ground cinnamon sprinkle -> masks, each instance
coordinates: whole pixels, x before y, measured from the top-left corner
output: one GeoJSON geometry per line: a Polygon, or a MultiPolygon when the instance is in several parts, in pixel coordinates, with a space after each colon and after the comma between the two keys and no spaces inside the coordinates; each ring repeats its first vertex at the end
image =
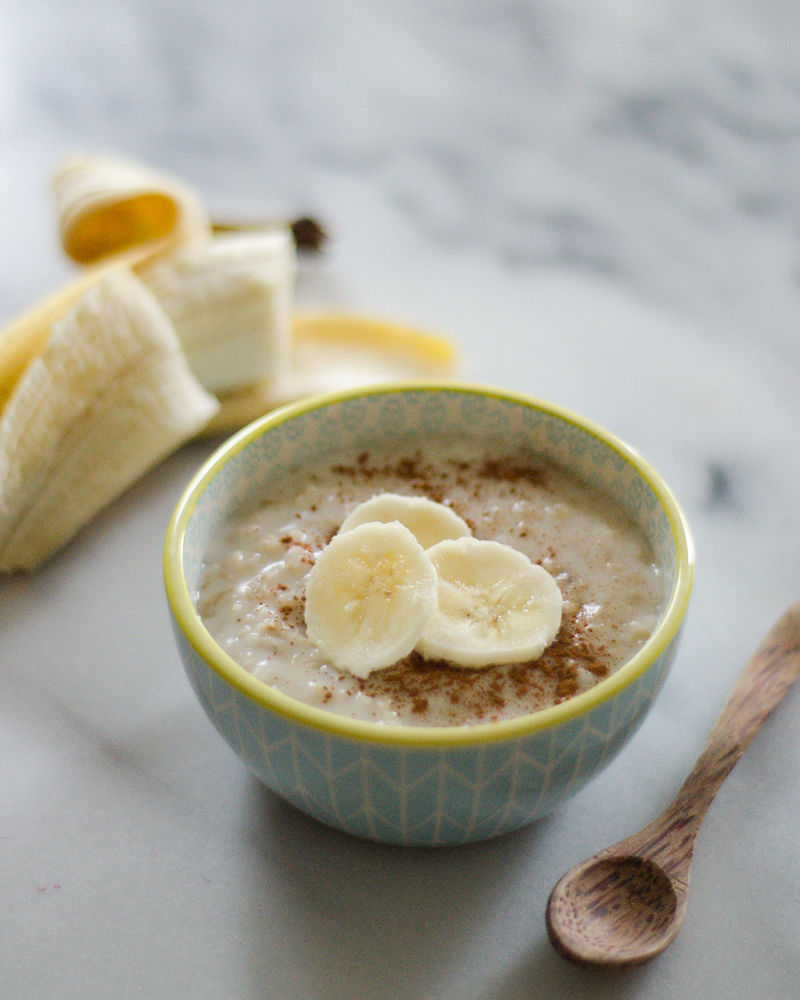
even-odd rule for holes
{"type": "Polygon", "coordinates": [[[541,708],[543,700],[557,704],[575,695],[580,690],[579,667],[588,670],[597,678],[607,676],[609,669],[604,648],[594,643],[589,626],[582,621],[578,613],[564,619],[555,639],[538,660],[474,669],[454,666],[443,661],[427,661],[416,652],[394,665],[358,681],[359,690],[366,695],[385,698],[395,707],[410,704],[413,715],[424,714],[432,701],[453,706],[455,716],[469,715],[480,721],[489,721],[512,701],[521,708],[520,714],[541,708]]]}
{"type": "Polygon", "coordinates": [[[491,479],[513,482],[525,481],[535,486],[543,486],[545,482],[545,475],[542,469],[527,463],[518,463],[510,459],[497,460],[493,459],[486,459],[480,469],[478,475],[491,479]]]}

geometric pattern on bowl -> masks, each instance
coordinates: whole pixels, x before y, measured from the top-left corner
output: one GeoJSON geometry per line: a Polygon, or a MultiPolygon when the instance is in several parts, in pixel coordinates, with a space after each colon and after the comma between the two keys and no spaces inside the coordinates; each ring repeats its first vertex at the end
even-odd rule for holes
{"type": "Polygon", "coordinates": [[[235,752],[267,787],[306,813],[327,824],[360,837],[396,844],[424,846],[455,845],[491,838],[516,829],[551,812],[560,803],[578,792],[615,757],[639,726],[669,670],[675,648],[675,639],[651,667],[614,697],[563,724],[516,738],[513,743],[488,741],[465,747],[380,745],[307,726],[276,713],[269,713],[210,668],[176,628],[188,677],[204,709],[235,752]]]}

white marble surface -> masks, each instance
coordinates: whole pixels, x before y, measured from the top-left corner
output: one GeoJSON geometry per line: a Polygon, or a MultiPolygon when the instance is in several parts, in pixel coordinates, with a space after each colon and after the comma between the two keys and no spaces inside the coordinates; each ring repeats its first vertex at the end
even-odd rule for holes
{"type": "Polygon", "coordinates": [[[0,583],[0,995],[17,998],[275,998],[281,1000],[509,1000],[586,997],[783,999],[796,993],[800,972],[800,690],[790,694],[721,791],[700,834],[686,928],[668,954],[641,970],[602,977],[570,967],[547,944],[543,915],[549,888],[567,866],[655,817],[684,778],[739,670],[771,622],[800,592],[800,15],[792,3],[769,0],[592,3],[587,0],[346,0],[130,0],[5,0],[0,11],[0,318],[6,322],[71,274],[58,248],[47,184],[54,166],[75,150],[119,152],[184,176],[220,213],[317,213],[335,234],[329,252],[302,275],[301,301],[406,320],[450,335],[462,347],[466,377],[551,398],[604,424],[643,452],[672,484],[693,525],[698,555],[695,591],[682,649],[659,701],[632,744],[596,782],[547,820],[517,834],[475,847],[428,852],[381,847],[330,832],[284,805],[252,780],[215,734],[193,698],[171,641],[161,581],[160,545],[173,504],[207,449],[190,445],[140,482],[40,573],[0,583]]]}

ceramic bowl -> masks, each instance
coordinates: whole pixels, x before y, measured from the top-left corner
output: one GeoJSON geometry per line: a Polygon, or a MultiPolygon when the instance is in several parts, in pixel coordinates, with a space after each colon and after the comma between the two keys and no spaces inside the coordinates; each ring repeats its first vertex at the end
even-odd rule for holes
{"type": "Polygon", "coordinates": [[[674,657],[691,589],[693,562],[690,534],[680,508],[659,475],[628,446],[584,418],[539,400],[475,385],[404,383],[316,397],[266,415],[234,435],[207,460],[186,489],[171,519],[165,546],[165,584],[177,642],[186,673],[203,708],[224,739],[269,789],[325,824],[376,841],[409,845],[454,845],[491,838],[531,823],[580,790],[616,756],[640,725],[664,681],[674,657]],[[348,719],[298,702],[260,682],[223,652],[203,626],[196,609],[199,579],[208,542],[232,512],[257,504],[299,464],[311,470],[332,451],[352,446],[354,452],[435,432],[532,448],[603,490],[638,522],[649,540],[669,594],[659,625],[648,641],[623,667],[588,691],[551,708],[511,720],[478,725],[431,728],[385,725],[348,719]]]}

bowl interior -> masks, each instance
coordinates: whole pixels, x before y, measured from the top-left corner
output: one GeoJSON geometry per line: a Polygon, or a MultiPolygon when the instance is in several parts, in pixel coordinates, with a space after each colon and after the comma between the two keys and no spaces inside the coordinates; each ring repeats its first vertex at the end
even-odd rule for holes
{"type": "MultiPolygon", "coordinates": [[[[608,495],[640,525],[651,546],[664,582],[665,610],[655,635],[631,662],[595,688],[557,707],[579,703],[567,711],[576,712],[589,694],[595,702],[604,688],[617,689],[638,673],[677,632],[686,607],[691,581],[692,558],[689,534],[679,507],[657,473],[633,451],[608,433],[569,412],[539,401],[481,387],[413,384],[342,393],[286,407],[255,422],[228,441],[206,463],[187,490],[173,520],[169,535],[180,543],[171,556],[169,539],[166,561],[181,559],[181,567],[172,573],[183,573],[190,600],[196,604],[205,551],[224,521],[237,512],[292,492],[314,468],[342,450],[357,453],[377,444],[399,446],[439,436],[492,443],[507,454],[523,448],[554,460],[608,495]]],[[[217,668],[229,658],[219,650],[217,668]]],[[[186,616],[178,616],[183,628],[187,628],[186,616]]]]}

